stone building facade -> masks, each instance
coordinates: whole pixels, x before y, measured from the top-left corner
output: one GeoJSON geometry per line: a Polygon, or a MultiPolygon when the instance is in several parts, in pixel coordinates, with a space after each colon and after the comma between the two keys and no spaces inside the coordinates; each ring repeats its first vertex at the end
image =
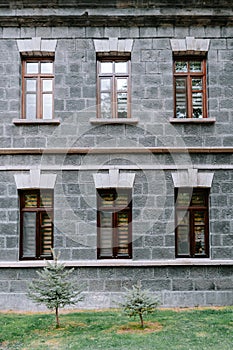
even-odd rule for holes
{"type": "Polygon", "coordinates": [[[1,1],[0,10],[0,161],[0,309],[37,309],[26,297],[27,284],[46,263],[45,259],[51,258],[50,248],[54,247],[68,267],[75,267],[74,275],[84,284],[85,299],[78,307],[115,307],[126,289],[139,281],[158,298],[162,306],[232,305],[233,299],[233,112],[233,10],[230,1],[175,1],[126,0],[104,1],[29,1],[1,1]]]}

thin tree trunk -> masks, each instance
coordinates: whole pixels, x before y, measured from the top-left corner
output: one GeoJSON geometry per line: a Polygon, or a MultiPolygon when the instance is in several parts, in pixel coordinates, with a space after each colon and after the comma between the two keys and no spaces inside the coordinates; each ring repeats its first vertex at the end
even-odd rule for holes
{"type": "Polygon", "coordinates": [[[143,317],[141,313],[139,313],[139,315],[141,323],[141,328],[145,328],[144,327],[143,317]]]}
{"type": "Polygon", "coordinates": [[[59,316],[58,307],[56,307],[55,311],[56,309],[56,328],[59,328],[60,326],[59,316]]]}

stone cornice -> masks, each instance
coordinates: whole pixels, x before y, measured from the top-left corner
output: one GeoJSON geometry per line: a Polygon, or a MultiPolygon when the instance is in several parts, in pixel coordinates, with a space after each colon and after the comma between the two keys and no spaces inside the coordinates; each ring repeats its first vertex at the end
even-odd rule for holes
{"type": "Polygon", "coordinates": [[[137,26],[142,27],[149,26],[154,27],[162,25],[174,25],[178,26],[199,25],[219,25],[226,26],[233,25],[233,11],[232,7],[217,9],[219,8],[196,8],[195,6],[187,8],[177,8],[172,6],[168,7],[146,8],[123,8],[117,7],[87,8],[76,7],[62,8],[40,8],[34,9],[30,8],[16,9],[2,9],[0,12],[0,22],[2,27],[21,27],[28,26],[32,27],[37,26],[49,26],[54,27],[65,26],[70,27],[107,26],[105,27],[113,26],[132,27],[137,26]]]}
{"type": "MultiPolygon", "coordinates": [[[[164,260],[138,260],[122,259],[90,260],[63,261],[60,262],[63,263],[68,267],[146,267],[167,266],[165,267],[174,266],[233,266],[233,260],[220,260],[202,259],[182,258],[184,259],[164,260]]],[[[8,262],[4,261],[0,262],[0,268],[35,268],[42,267],[46,266],[46,261],[32,260],[28,261],[21,261],[13,262],[15,261],[8,262]]]]}
{"type": "Polygon", "coordinates": [[[233,154],[233,147],[177,147],[156,147],[152,148],[148,147],[136,147],[132,148],[126,147],[115,147],[111,148],[107,147],[98,147],[94,148],[84,147],[75,147],[71,148],[0,148],[0,155],[15,155],[20,154],[24,155],[55,154],[114,154],[146,154],[150,153],[157,154],[167,154],[171,153],[192,154],[204,153],[213,154],[223,154],[227,153],[229,154],[233,154]]]}

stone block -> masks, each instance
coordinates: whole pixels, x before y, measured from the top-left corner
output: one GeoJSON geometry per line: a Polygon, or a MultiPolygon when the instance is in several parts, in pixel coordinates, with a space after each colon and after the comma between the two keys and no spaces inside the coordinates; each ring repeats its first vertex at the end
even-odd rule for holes
{"type": "Polygon", "coordinates": [[[192,291],[194,289],[193,286],[193,281],[189,279],[183,279],[179,278],[177,279],[173,279],[172,284],[172,290],[177,291],[192,291]]]}
{"type": "Polygon", "coordinates": [[[118,292],[122,290],[122,284],[120,280],[113,280],[107,279],[109,280],[105,280],[105,288],[104,290],[108,292],[118,292]]]}
{"type": "Polygon", "coordinates": [[[153,292],[154,291],[160,291],[171,290],[172,288],[172,284],[170,279],[156,279],[151,280],[143,279],[141,282],[142,288],[144,289],[148,289],[153,292]]]}
{"type": "Polygon", "coordinates": [[[133,255],[134,260],[151,260],[152,256],[152,253],[150,248],[134,248],[133,255]]]}
{"type": "Polygon", "coordinates": [[[140,38],[153,37],[157,37],[158,35],[157,36],[158,29],[155,27],[141,27],[139,28],[140,38]]]}
{"type": "Polygon", "coordinates": [[[26,281],[20,280],[13,280],[11,281],[10,282],[10,287],[9,292],[11,293],[15,293],[20,292],[18,293],[25,292],[26,292],[28,287],[27,283],[24,282],[26,281]]]}
{"type": "Polygon", "coordinates": [[[104,282],[103,280],[95,279],[91,279],[89,282],[89,291],[92,292],[104,292],[105,287],[104,282]]]}
{"type": "Polygon", "coordinates": [[[9,293],[9,282],[5,280],[3,281],[0,280],[0,286],[1,294],[4,293],[9,293]]]}
{"type": "Polygon", "coordinates": [[[20,28],[16,27],[5,27],[3,28],[3,32],[2,36],[4,39],[15,38],[19,38],[20,36],[20,28]]]}

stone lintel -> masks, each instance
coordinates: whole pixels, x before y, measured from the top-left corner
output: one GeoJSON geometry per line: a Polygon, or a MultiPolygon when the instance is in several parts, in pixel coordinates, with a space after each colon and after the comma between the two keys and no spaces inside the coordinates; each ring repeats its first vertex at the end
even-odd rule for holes
{"type": "Polygon", "coordinates": [[[206,188],[210,188],[212,184],[214,172],[200,172],[196,169],[189,169],[187,170],[182,170],[175,172],[172,173],[173,183],[174,183],[174,187],[178,188],[185,187],[198,188],[196,187],[206,188]]]}
{"type": "Polygon", "coordinates": [[[41,174],[40,168],[30,169],[30,174],[15,174],[14,176],[16,184],[17,189],[53,189],[55,186],[56,176],[58,175],[54,174],[41,174]]]}
{"type": "Polygon", "coordinates": [[[132,188],[133,186],[134,181],[135,177],[135,174],[131,173],[121,173],[120,174],[119,169],[111,169],[110,168],[109,173],[103,173],[93,174],[94,182],[95,182],[95,186],[97,189],[112,188],[132,188]]]}

